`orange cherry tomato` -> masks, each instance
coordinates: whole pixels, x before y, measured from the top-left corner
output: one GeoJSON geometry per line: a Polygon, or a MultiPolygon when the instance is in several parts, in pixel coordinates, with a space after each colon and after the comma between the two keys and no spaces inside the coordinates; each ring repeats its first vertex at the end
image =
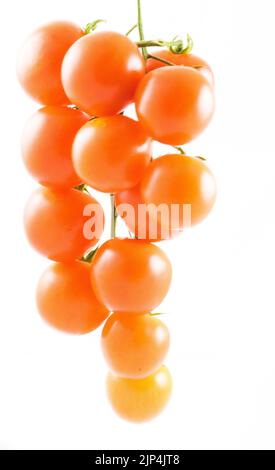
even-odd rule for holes
{"type": "Polygon", "coordinates": [[[37,289],[37,303],[38,309],[42,317],[52,326],[60,330],[68,333],[81,334],[87,333],[97,328],[107,317],[109,313],[105,307],[99,303],[92,289],[90,281],[90,267],[88,263],[78,261],[74,261],[69,263],[54,263],[47,268],[41,277],[37,289]]]}
{"type": "Polygon", "coordinates": [[[162,240],[171,238],[174,234],[163,224],[161,219],[157,221],[157,214],[151,211],[147,204],[142,199],[140,183],[135,186],[127,190],[115,194],[115,203],[117,211],[120,216],[124,221],[130,231],[135,234],[136,238],[152,242],[157,242],[162,240]]]}
{"type": "Polygon", "coordinates": [[[149,164],[151,156],[151,139],[147,137],[141,125],[137,122],[127,117],[120,115],[94,119],[90,121],[78,131],[73,146],[73,161],[76,171],[81,179],[92,187],[100,191],[107,192],[116,192],[134,186],[142,177],[146,167],[149,164]]]}
{"type": "Polygon", "coordinates": [[[128,38],[120,33],[109,31],[88,34],[75,43],[69,50],[65,56],[62,68],[62,82],[67,95],[74,104],[91,115],[96,116],[103,116],[116,114],[122,110],[133,101],[136,88],[139,82],[145,73],[145,63],[136,45],[128,38]]]}
{"type": "Polygon", "coordinates": [[[173,205],[179,205],[179,211],[171,212],[171,217],[167,222],[171,231],[176,232],[187,226],[189,221],[184,218],[188,216],[188,211],[183,210],[182,205],[190,205],[191,213],[191,225],[194,225],[203,220],[211,210],[215,201],[216,195],[216,186],[213,174],[202,160],[198,158],[175,154],[165,155],[154,160],[149,166],[141,183],[141,191],[143,199],[148,203],[152,203],[156,205],[165,204],[169,206],[173,205]]]}
{"type": "Polygon", "coordinates": [[[157,368],[161,366],[169,348],[169,331],[165,324],[153,315],[147,314],[115,313],[108,318],[103,329],[101,342],[104,355],[107,362],[112,371],[121,377],[134,378],[143,378],[153,373],[157,368]]]}
{"type": "Polygon", "coordinates": [[[164,252],[158,247],[150,243],[134,239],[120,239],[116,238],[107,241],[100,246],[93,259],[91,270],[91,277],[94,290],[98,298],[110,311],[129,312],[147,312],[152,310],[161,303],[168,291],[172,274],[171,264],[164,252]]]}
{"type": "Polygon", "coordinates": [[[123,419],[134,422],[143,422],[154,418],[163,410],[169,400],[172,390],[172,379],[169,371],[166,366],[161,366],[158,370],[151,375],[142,379],[136,379],[122,378],[109,373],[107,377],[107,392],[109,400],[115,412],[123,419]]]}
{"type": "Polygon", "coordinates": [[[80,184],[81,180],[74,170],[71,157],[73,140],[78,130],[82,126],[88,121],[89,117],[85,114],[78,110],[70,108],[53,106],[48,106],[37,111],[28,121],[24,130],[22,142],[22,149],[23,159],[26,166],[31,175],[41,184],[47,186],[64,189],[73,187],[80,184]]]}
{"type": "Polygon", "coordinates": [[[69,100],[64,91],[61,81],[61,66],[65,54],[72,44],[82,36],[83,32],[80,27],[70,22],[62,21],[58,21],[44,25],[32,33],[27,39],[18,58],[17,69],[18,78],[25,91],[35,100],[44,105],[60,105],[69,104],[69,100]]]}
{"type": "Polygon", "coordinates": [[[55,191],[49,188],[40,188],[31,195],[26,207],[24,219],[26,234],[32,246],[43,255],[55,261],[72,261],[82,256],[88,249],[96,244],[102,233],[104,224],[104,217],[103,210],[99,203],[91,196],[85,193],[75,189],[71,189],[64,191],[55,191]],[[89,222],[94,222],[88,231],[89,222]],[[91,211],[84,212],[91,207],[91,211]],[[85,223],[87,226],[85,232],[85,223]]]}
{"type": "MultiPolygon", "coordinates": [[[[208,79],[212,86],[214,86],[214,78],[212,70],[207,62],[201,58],[195,55],[190,53],[184,54],[176,54],[167,49],[158,49],[154,54],[154,56],[159,57],[168,61],[176,65],[181,65],[185,66],[194,67],[198,66],[197,70],[202,74],[208,79]]],[[[158,60],[149,58],[146,63],[146,71],[149,72],[155,69],[165,66],[165,64],[158,60]]]]}
{"type": "Polygon", "coordinates": [[[158,141],[172,145],[180,145],[188,142],[195,138],[203,131],[210,121],[214,111],[214,100],[213,87],[205,77],[199,72],[191,67],[175,66],[167,66],[156,69],[145,75],[138,87],[135,100],[136,104],[136,109],[139,119],[149,136],[158,141]]]}

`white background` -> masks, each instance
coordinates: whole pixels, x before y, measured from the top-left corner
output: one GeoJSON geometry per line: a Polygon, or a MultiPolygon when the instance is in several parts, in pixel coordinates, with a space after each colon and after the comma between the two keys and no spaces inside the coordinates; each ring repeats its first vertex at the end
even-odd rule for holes
{"type": "MultiPolygon", "coordinates": [[[[20,158],[20,136],[25,120],[37,107],[20,89],[15,76],[15,62],[17,51],[25,36],[40,24],[57,19],[72,20],[81,25],[98,18],[107,18],[107,27],[126,32],[136,21],[136,0],[25,1],[1,2],[0,50],[1,136],[1,178],[0,391],[0,447],[10,449],[230,449],[275,448],[275,325],[274,290],[275,240],[274,204],[275,197],[274,66],[274,1],[232,0],[143,0],[143,12],[146,37],[170,38],[177,34],[191,33],[195,44],[194,52],[209,61],[215,71],[217,106],[215,118],[205,133],[187,147],[193,154],[204,154],[217,178],[219,194],[215,209],[205,222],[173,242],[162,243],[173,263],[174,275],[172,287],[160,310],[170,313],[163,317],[171,329],[172,345],[167,361],[174,379],[174,391],[170,404],[162,415],[148,424],[136,425],[122,421],[114,415],[105,397],[104,382],[107,369],[101,355],[98,332],[82,337],[73,337],[58,333],[44,324],[37,313],[34,300],[35,285],[40,274],[49,263],[28,247],[22,228],[22,214],[25,202],[35,184],[26,173],[20,158]]],[[[155,155],[163,154],[167,148],[155,146],[155,155]]],[[[108,207],[106,196],[100,198],[108,207]]]]}

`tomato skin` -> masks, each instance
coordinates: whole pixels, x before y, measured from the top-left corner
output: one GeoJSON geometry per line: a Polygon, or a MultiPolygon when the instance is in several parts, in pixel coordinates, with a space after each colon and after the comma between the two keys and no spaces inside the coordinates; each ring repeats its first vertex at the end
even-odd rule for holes
{"type": "Polygon", "coordinates": [[[143,210],[139,212],[139,205],[145,204],[141,192],[141,180],[137,185],[129,189],[115,194],[115,203],[117,211],[120,216],[124,221],[130,231],[139,239],[150,242],[159,242],[159,241],[172,238],[174,235],[171,231],[164,226],[161,220],[158,221],[150,211],[149,208],[145,208],[146,212],[143,217],[143,210]],[[130,210],[126,212],[126,204],[131,206],[130,210]]]}
{"type": "Polygon", "coordinates": [[[161,303],[168,291],[172,275],[172,270],[170,262],[166,255],[159,247],[144,241],[133,239],[121,239],[115,238],[108,241],[101,245],[94,257],[91,267],[91,277],[94,290],[98,298],[110,311],[117,312],[147,312],[152,310],[161,303]]]}
{"type": "Polygon", "coordinates": [[[125,116],[119,115],[115,116],[94,119],[90,121],[78,131],[73,146],[73,160],[74,166],[80,178],[92,187],[103,192],[116,192],[126,189],[135,185],[142,177],[147,165],[150,163],[151,153],[151,140],[145,133],[141,125],[137,122],[125,116]]]}
{"type": "Polygon", "coordinates": [[[31,34],[26,40],[19,55],[17,65],[17,73],[19,81],[26,92],[36,101],[45,105],[65,105],[70,103],[70,102],[64,91],[61,81],[61,66],[65,54],[72,44],[84,34],[80,27],[71,22],[61,21],[57,21],[42,26],[31,34]]]}
{"type": "Polygon", "coordinates": [[[81,180],[75,171],[72,162],[71,156],[73,140],[78,130],[88,121],[89,117],[80,111],[72,108],[52,106],[48,106],[38,110],[27,122],[25,126],[22,138],[22,152],[23,160],[29,173],[42,185],[60,189],[64,189],[71,188],[80,184],[81,180]]]}
{"type": "Polygon", "coordinates": [[[214,98],[213,89],[208,80],[200,73],[196,70],[190,67],[176,66],[166,66],[156,69],[149,73],[141,80],[136,93],[135,101],[137,114],[139,119],[149,136],[158,141],[166,144],[175,145],[179,145],[187,143],[199,135],[209,123],[214,111],[214,98]]]}
{"type": "Polygon", "coordinates": [[[160,367],[168,351],[169,345],[169,331],[165,324],[159,320],[156,316],[148,314],[140,314],[122,313],[118,312],[111,315],[105,324],[102,332],[101,343],[103,352],[106,360],[111,370],[120,377],[135,378],[143,378],[153,373],[156,369],[160,367]]]}
{"type": "MultiPolygon", "coordinates": [[[[148,203],[158,204],[191,204],[191,226],[200,222],[208,215],[214,204],[216,197],[216,185],[214,177],[212,173],[205,163],[199,158],[175,154],[170,154],[158,158],[153,161],[148,168],[141,183],[141,191],[143,199],[148,203]]],[[[178,221],[172,217],[169,222],[169,228],[176,232],[187,226],[182,213],[178,221]]]]}
{"type": "Polygon", "coordinates": [[[64,59],[62,67],[62,82],[67,95],[74,104],[92,116],[104,116],[117,114],[133,101],[136,88],[139,82],[145,73],[145,63],[136,45],[128,38],[120,33],[109,31],[103,31],[86,35],[74,44],[67,53],[64,59]]]}
{"type": "MultiPolygon", "coordinates": [[[[102,225],[104,225],[104,217],[103,210],[98,202],[91,196],[75,189],[71,189],[64,191],[55,191],[49,188],[38,188],[31,196],[25,208],[24,220],[25,230],[30,243],[39,253],[55,261],[61,261],[65,262],[72,261],[81,257],[88,249],[96,244],[99,237],[94,237],[90,240],[85,237],[83,233],[84,223],[92,216],[83,216],[83,210],[89,204],[95,204],[97,209],[97,217],[100,213],[102,225]]],[[[103,228],[99,230],[102,234],[103,228]]]]}
{"type": "MultiPolygon", "coordinates": [[[[154,56],[159,57],[168,61],[176,65],[179,65],[192,67],[200,66],[197,70],[199,72],[207,78],[211,85],[214,86],[214,76],[211,68],[209,64],[203,59],[195,55],[190,53],[184,54],[176,54],[167,49],[158,49],[154,54],[154,56]]],[[[146,62],[146,71],[147,73],[151,71],[165,66],[165,64],[158,60],[149,58],[146,62]]]]}
{"type": "Polygon", "coordinates": [[[169,371],[166,366],[161,366],[158,370],[148,377],[141,379],[132,379],[122,378],[109,373],[107,377],[107,392],[109,400],[115,412],[123,419],[134,422],[144,422],[152,419],[158,415],[164,408],[169,400],[172,390],[172,379],[169,371]]]}
{"type": "Polygon", "coordinates": [[[105,307],[98,302],[92,289],[90,281],[90,268],[88,263],[78,261],[74,261],[69,263],[53,263],[45,270],[40,279],[38,284],[36,297],[38,309],[43,319],[57,329],[68,333],[79,334],[85,334],[97,328],[107,317],[109,313],[105,307]]]}

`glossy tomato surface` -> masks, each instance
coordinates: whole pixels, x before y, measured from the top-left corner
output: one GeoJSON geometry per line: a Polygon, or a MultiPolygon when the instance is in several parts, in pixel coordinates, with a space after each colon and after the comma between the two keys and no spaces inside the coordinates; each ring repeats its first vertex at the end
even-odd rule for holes
{"type": "Polygon", "coordinates": [[[142,379],[132,379],[122,378],[109,373],[107,377],[107,393],[111,404],[114,410],[121,418],[134,422],[142,422],[150,420],[157,416],[165,407],[169,400],[172,390],[172,379],[169,371],[166,366],[161,366],[158,370],[151,375],[142,379]]]}
{"type": "Polygon", "coordinates": [[[104,224],[104,217],[103,210],[99,203],[91,196],[75,189],[71,189],[64,191],[55,191],[49,188],[39,188],[31,196],[26,206],[24,218],[25,230],[30,243],[36,250],[46,257],[56,261],[72,261],[80,257],[92,246],[96,244],[102,233],[104,224]],[[88,223],[92,222],[91,230],[88,230],[88,223]]]}
{"type": "Polygon", "coordinates": [[[146,167],[149,163],[151,158],[151,140],[145,133],[140,123],[122,115],[93,119],[80,129],[76,136],[73,147],[73,161],[75,169],[81,179],[92,187],[100,191],[107,192],[117,192],[136,185],[143,175],[146,167]]]}
{"type": "Polygon", "coordinates": [[[135,44],[128,38],[120,33],[109,31],[103,31],[86,35],[78,41],[70,48],[65,57],[62,68],[62,81],[67,95],[71,101],[81,109],[94,116],[103,116],[116,114],[124,109],[127,105],[133,101],[136,88],[139,82],[145,73],[145,64],[141,54],[135,44]]]}
{"type": "MultiPolygon", "coordinates": [[[[176,54],[167,49],[159,49],[154,52],[154,56],[164,59],[176,65],[180,65],[184,66],[195,67],[202,74],[208,79],[212,86],[214,85],[214,76],[211,68],[209,64],[203,59],[191,53],[183,54],[176,54]]],[[[149,58],[146,63],[146,71],[149,72],[158,68],[166,66],[165,64],[158,60],[149,58]]]]}
{"type": "Polygon", "coordinates": [[[88,263],[77,261],[67,263],[53,263],[44,272],[39,281],[37,288],[37,303],[38,309],[42,317],[46,321],[52,326],[60,330],[68,333],[81,334],[87,333],[97,328],[107,317],[109,313],[105,307],[99,303],[92,289],[90,281],[90,268],[88,263]]]}
{"type": "Polygon", "coordinates": [[[20,83],[26,92],[35,100],[44,105],[60,105],[69,104],[70,102],[64,91],[61,81],[61,67],[65,54],[72,44],[80,38],[83,34],[81,28],[73,23],[64,21],[57,21],[42,26],[31,34],[26,40],[19,55],[17,65],[17,72],[20,83]]]}
{"type": "Polygon", "coordinates": [[[172,270],[170,262],[165,253],[158,247],[150,243],[134,239],[121,239],[115,238],[108,241],[101,245],[94,257],[91,267],[91,277],[94,290],[98,298],[110,311],[129,312],[147,312],[152,310],[159,305],[164,298],[168,291],[172,274],[172,270]]]}
{"type": "Polygon", "coordinates": [[[109,318],[103,327],[101,343],[104,356],[111,370],[121,377],[134,378],[142,378],[148,376],[161,366],[169,348],[169,334],[168,329],[164,323],[156,316],[149,314],[113,313],[109,318]]]}
{"type": "Polygon", "coordinates": [[[28,120],[23,132],[22,145],[22,154],[25,165],[29,172],[40,184],[55,188],[70,188],[78,185],[82,182],[80,178],[76,173],[72,161],[72,145],[77,131],[88,121],[89,117],[85,114],[78,110],[66,107],[48,106],[39,110],[28,120]]]}
{"type": "Polygon", "coordinates": [[[193,226],[205,218],[213,207],[216,197],[216,186],[215,179],[212,173],[205,163],[199,158],[175,154],[165,155],[154,160],[149,166],[141,183],[141,191],[143,199],[148,203],[152,203],[156,205],[165,204],[169,206],[175,205],[172,215],[169,221],[169,227],[174,233],[188,226],[190,221],[193,226]],[[183,205],[188,206],[184,210],[183,205]],[[191,220],[188,219],[191,214],[191,220]]]}
{"type": "Polygon", "coordinates": [[[189,67],[175,66],[167,66],[156,69],[147,74],[141,81],[137,90],[135,100],[137,113],[140,121],[149,136],[158,141],[172,145],[180,145],[189,142],[200,134],[209,123],[214,111],[214,100],[213,87],[205,77],[199,72],[193,68],[189,67]]]}

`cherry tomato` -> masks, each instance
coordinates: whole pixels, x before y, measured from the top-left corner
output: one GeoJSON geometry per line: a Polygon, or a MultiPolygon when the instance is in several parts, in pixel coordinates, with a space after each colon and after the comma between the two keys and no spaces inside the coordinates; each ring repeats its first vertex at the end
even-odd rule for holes
{"type": "Polygon", "coordinates": [[[147,136],[139,123],[127,117],[120,115],[115,116],[93,119],[80,129],[76,136],[73,146],[73,160],[74,166],[80,178],[92,187],[100,191],[107,192],[117,192],[133,186],[141,179],[147,165],[149,164],[151,156],[151,140],[147,136]]]}
{"type": "Polygon", "coordinates": [[[37,111],[28,121],[24,130],[22,142],[22,151],[24,163],[30,173],[40,184],[56,188],[70,188],[79,185],[81,181],[79,177],[76,173],[73,166],[71,156],[73,140],[79,128],[85,124],[89,119],[87,115],[78,110],[70,108],[62,107],[48,106],[37,111]]]}
{"type": "Polygon", "coordinates": [[[91,247],[96,244],[102,233],[104,224],[104,217],[103,210],[99,203],[91,196],[85,193],[75,189],[71,189],[64,191],[55,191],[49,188],[40,188],[31,195],[26,207],[24,220],[26,233],[32,246],[43,255],[55,261],[72,261],[80,257],[91,247]],[[88,231],[90,221],[94,223],[88,231]],[[87,211],[83,216],[84,210],[87,211]],[[91,211],[87,210],[91,207],[91,211]]]}
{"type": "Polygon", "coordinates": [[[175,154],[165,155],[154,160],[149,166],[141,183],[141,190],[142,196],[145,202],[155,204],[180,205],[179,211],[171,212],[172,216],[167,222],[171,230],[176,232],[187,226],[189,221],[185,219],[189,214],[181,209],[183,204],[190,205],[191,213],[191,225],[194,225],[203,220],[210,211],[215,201],[216,195],[216,186],[213,174],[202,160],[198,158],[175,154]]]}
{"type": "Polygon", "coordinates": [[[169,348],[169,331],[165,324],[153,315],[147,314],[115,313],[108,318],[103,329],[101,342],[104,355],[107,362],[112,371],[121,377],[134,378],[142,378],[148,376],[161,366],[169,348]]]}
{"type": "Polygon", "coordinates": [[[157,69],[147,74],[141,81],[137,90],[135,99],[136,105],[136,109],[139,119],[149,136],[158,141],[172,145],[180,145],[188,142],[195,138],[203,131],[210,121],[214,111],[214,98],[212,85],[209,82],[201,73],[191,67],[175,66],[166,66],[157,69]]]}
{"type": "Polygon", "coordinates": [[[91,331],[97,328],[107,317],[109,312],[103,305],[99,303],[92,289],[90,281],[90,267],[88,263],[78,261],[74,261],[69,263],[54,263],[47,268],[40,279],[37,289],[37,303],[38,309],[43,318],[52,326],[67,333],[83,334],[91,331]]]}
{"type": "Polygon", "coordinates": [[[63,21],[58,21],[44,25],[32,33],[27,39],[18,58],[17,71],[19,81],[26,92],[35,100],[44,105],[60,105],[69,104],[69,100],[64,91],[61,81],[61,66],[65,54],[72,44],[82,36],[83,32],[80,27],[72,23],[63,21]]]}
{"type": "MultiPolygon", "coordinates": [[[[162,240],[171,238],[173,236],[173,232],[163,223],[161,219],[157,220],[157,213],[144,202],[141,193],[140,182],[135,186],[127,190],[115,194],[115,201],[117,212],[124,221],[130,231],[135,234],[135,237],[139,239],[153,242],[157,242],[162,240]]],[[[169,208],[168,211],[170,213],[169,208]]]]}
{"type": "Polygon", "coordinates": [[[93,287],[98,298],[110,311],[129,312],[147,312],[152,310],[161,303],[168,291],[172,274],[171,264],[164,252],[158,247],[152,244],[142,241],[134,239],[121,239],[115,238],[108,241],[101,245],[94,257],[91,268],[91,276],[93,287]]]}
{"type": "Polygon", "coordinates": [[[109,31],[88,34],[79,40],[70,48],[65,57],[62,68],[62,81],[67,95],[74,104],[91,115],[96,116],[103,116],[116,114],[122,110],[133,101],[136,88],[139,82],[145,73],[145,66],[144,61],[136,45],[128,38],[120,33],[109,31]]]}
{"type": "MultiPolygon", "coordinates": [[[[185,66],[194,67],[198,66],[197,70],[201,73],[208,79],[212,86],[214,86],[214,78],[212,70],[207,62],[201,58],[195,55],[190,53],[186,54],[176,54],[167,49],[158,49],[154,54],[154,56],[159,57],[168,61],[176,65],[181,65],[185,66]]],[[[165,66],[165,64],[158,60],[149,58],[146,63],[146,71],[149,72],[155,69],[165,66]]]]}
{"type": "Polygon", "coordinates": [[[151,375],[142,379],[136,379],[122,378],[109,373],[107,377],[107,391],[108,397],[113,408],[121,418],[134,422],[143,422],[154,418],[164,409],[170,397],[172,390],[172,379],[169,371],[166,366],[161,366],[158,370],[151,375]]]}

